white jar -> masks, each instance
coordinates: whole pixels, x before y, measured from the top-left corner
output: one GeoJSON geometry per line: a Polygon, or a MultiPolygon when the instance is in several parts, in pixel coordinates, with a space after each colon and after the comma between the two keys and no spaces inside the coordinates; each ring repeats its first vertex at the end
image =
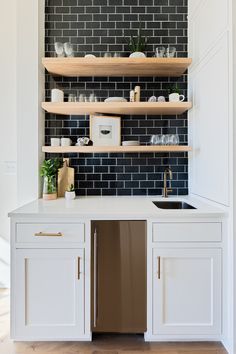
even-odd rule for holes
{"type": "Polygon", "coordinates": [[[51,102],[64,102],[64,92],[62,90],[56,89],[52,89],[51,92],[51,102]]]}
{"type": "Polygon", "coordinates": [[[57,147],[60,146],[61,141],[60,138],[51,138],[51,146],[57,147]]]}
{"type": "Polygon", "coordinates": [[[71,146],[72,142],[70,138],[61,138],[61,146],[71,146]]]}

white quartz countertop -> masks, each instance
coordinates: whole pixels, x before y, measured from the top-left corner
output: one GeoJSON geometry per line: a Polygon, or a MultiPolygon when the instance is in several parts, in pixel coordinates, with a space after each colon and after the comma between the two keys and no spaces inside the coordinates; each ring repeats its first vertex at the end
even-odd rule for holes
{"type": "Polygon", "coordinates": [[[8,214],[11,217],[68,217],[79,217],[93,219],[97,218],[100,219],[132,219],[140,219],[173,217],[171,218],[180,217],[188,218],[199,217],[219,217],[227,215],[227,209],[222,206],[222,208],[217,206],[213,203],[203,201],[199,198],[189,196],[179,197],[172,197],[165,199],[159,196],[147,197],[134,196],[124,197],[98,197],[95,196],[91,197],[80,197],[68,202],[64,198],[60,198],[54,201],[45,201],[41,199],[36,200],[17,209],[8,214]],[[159,201],[157,200],[180,201],[184,201],[193,206],[197,209],[173,210],[169,210],[157,208],[151,201],[159,201]]]}

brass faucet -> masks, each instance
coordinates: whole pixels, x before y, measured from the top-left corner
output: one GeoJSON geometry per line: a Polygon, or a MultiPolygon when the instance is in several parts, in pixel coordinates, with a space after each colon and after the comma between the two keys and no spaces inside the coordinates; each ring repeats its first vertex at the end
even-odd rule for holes
{"type": "Polygon", "coordinates": [[[164,183],[163,194],[162,196],[166,198],[168,198],[168,192],[172,192],[171,181],[173,177],[171,168],[169,167],[170,168],[166,168],[164,172],[164,183]],[[167,175],[169,175],[169,181],[170,179],[169,185],[169,189],[167,186],[167,175]]]}

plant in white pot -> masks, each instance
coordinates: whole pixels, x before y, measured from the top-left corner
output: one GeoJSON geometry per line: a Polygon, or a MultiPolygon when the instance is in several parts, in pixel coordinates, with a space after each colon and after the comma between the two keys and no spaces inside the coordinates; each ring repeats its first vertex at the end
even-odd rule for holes
{"type": "Polygon", "coordinates": [[[127,41],[129,47],[131,52],[132,52],[129,57],[132,58],[143,58],[147,56],[144,53],[147,43],[147,38],[142,36],[142,32],[141,27],[140,25],[137,36],[135,38],[132,34],[130,37],[127,41]]]}
{"type": "Polygon", "coordinates": [[[68,200],[74,200],[76,196],[74,186],[72,183],[71,186],[66,190],[65,195],[65,199],[68,200]]]}
{"type": "Polygon", "coordinates": [[[57,158],[53,159],[45,160],[44,161],[41,167],[40,174],[43,178],[43,199],[46,200],[53,200],[57,199],[57,176],[58,170],[61,166],[61,160],[57,158]]]}

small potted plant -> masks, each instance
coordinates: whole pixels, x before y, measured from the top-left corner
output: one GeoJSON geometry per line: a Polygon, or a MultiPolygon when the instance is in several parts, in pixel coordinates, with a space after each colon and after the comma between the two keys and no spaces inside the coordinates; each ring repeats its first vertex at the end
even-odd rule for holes
{"type": "Polygon", "coordinates": [[[65,199],[67,200],[71,200],[75,199],[76,196],[74,186],[72,183],[69,188],[66,190],[65,195],[65,199]]]}
{"type": "Polygon", "coordinates": [[[61,162],[60,159],[56,158],[54,159],[44,160],[44,161],[41,167],[40,174],[43,178],[43,199],[46,200],[53,200],[57,199],[57,176],[58,170],[61,166],[61,162]]]}
{"type": "Polygon", "coordinates": [[[178,85],[179,84],[174,84],[176,85],[171,86],[169,90],[169,102],[181,102],[185,100],[185,96],[180,94],[180,90],[181,91],[178,85]]]}
{"type": "Polygon", "coordinates": [[[141,27],[140,25],[137,36],[135,38],[132,34],[130,37],[127,41],[129,47],[131,52],[132,52],[129,57],[134,58],[142,58],[147,56],[144,53],[147,43],[147,38],[142,36],[142,32],[141,27]]]}

